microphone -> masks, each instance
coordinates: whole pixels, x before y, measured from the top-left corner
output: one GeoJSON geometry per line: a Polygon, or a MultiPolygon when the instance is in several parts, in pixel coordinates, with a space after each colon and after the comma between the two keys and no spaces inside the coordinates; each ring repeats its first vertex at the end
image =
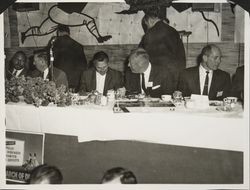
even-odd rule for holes
{"type": "Polygon", "coordinates": [[[50,52],[49,50],[50,56],[50,63],[51,77],[52,81],[54,81],[54,71],[53,73],[54,69],[53,67],[54,67],[53,63],[54,65],[54,55],[53,50],[54,44],[57,38],[56,36],[52,36],[52,38],[50,40],[50,46],[51,44],[50,48],[50,52]]]}
{"type": "Polygon", "coordinates": [[[50,41],[51,45],[53,45],[57,38],[56,36],[52,36],[51,40],[50,41]]]}

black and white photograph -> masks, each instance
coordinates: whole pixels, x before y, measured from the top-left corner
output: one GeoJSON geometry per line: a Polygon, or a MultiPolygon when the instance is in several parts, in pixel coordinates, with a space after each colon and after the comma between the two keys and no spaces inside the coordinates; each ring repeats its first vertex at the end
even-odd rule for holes
{"type": "Polygon", "coordinates": [[[249,189],[249,55],[250,5],[244,0],[191,1],[187,0],[130,0],[108,1],[75,0],[61,1],[57,0],[43,1],[8,0],[1,10],[1,59],[3,63],[1,69],[2,108],[3,116],[1,123],[4,127],[1,141],[5,152],[3,163],[5,170],[1,172],[4,176],[1,187],[13,188],[17,187],[31,189],[40,185],[56,184],[63,188],[67,185],[76,185],[84,188],[84,185],[93,185],[97,188],[105,188],[104,184],[133,184],[129,187],[137,188],[137,184],[166,189],[177,188],[184,189],[192,187],[206,189],[249,189]]]}

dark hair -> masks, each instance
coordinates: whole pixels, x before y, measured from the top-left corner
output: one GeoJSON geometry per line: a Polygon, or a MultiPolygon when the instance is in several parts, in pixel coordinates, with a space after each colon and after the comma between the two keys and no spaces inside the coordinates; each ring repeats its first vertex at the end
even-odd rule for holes
{"type": "Polygon", "coordinates": [[[62,184],[63,178],[63,177],[60,171],[57,167],[53,166],[49,166],[49,165],[44,164],[39,166],[38,166],[32,170],[31,175],[30,173],[30,178],[29,182],[30,184],[34,184],[36,182],[40,182],[45,179],[48,179],[50,184],[62,184]]]}
{"type": "Polygon", "coordinates": [[[123,184],[137,184],[137,180],[134,174],[130,171],[124,168],[120,167],[117,167],[110,169],[106,171],[102,179],[102,183],[108,182],[113,180],[114,179],[119,177],[120,178],[120,182],[123,184]]]}
{"type": "Polygon", "coordinates": [[[22,51],[17,51],[13,56],[11,60],[19,54],[21,54],[25,59],[25,61],[27,61],[27,57],[25,53],[22,51]]]}
{"type": "Polygon", "coordinates": [[[100,51],[100,52],[95,53],[93,57],[93,62],[98,61],[104,61],[106,59],[108,61],[109,61],[109,57],[108,56],[104,51],[100,51]]]}
{"type": "Polygon", "coordinates": [[[27,62],[28,59],[26,54],[22,51],[17,51],[12,57],[10,60],[10,66],[12,69],[13,65],[13,59],[19,54],[20,54],[24,57],[24,61],[25,61],[24,67],[29,68],[28,61],[27,62]]]}
{"type": "Polygon", "coordinates": [[[145,13],[145,17],[147,15],[149,17],[156,18],[160,18],[160,7],[158,6],[151,6],[146,8],[142,11],[145,13]]]}
{"type": "Polygon", "coordinates": [[[57,32],[68,32],[66,33],[70,34],[70,30],[68,26],[66,25],[59,24],[57,27],[57,32]]]}

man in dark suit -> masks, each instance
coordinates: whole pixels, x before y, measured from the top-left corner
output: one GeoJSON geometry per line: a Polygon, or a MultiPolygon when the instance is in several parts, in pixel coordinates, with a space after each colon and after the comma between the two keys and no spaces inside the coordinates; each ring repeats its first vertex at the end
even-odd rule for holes
{"type": "Polygon", "coordinates": [[[16,77],[25,76],[26,78],[28,71],[29,67],[28,66],[27,58],[26,54],[22,51],[17,51],[19,52],[16,52],[10,61],[10,64],[8,70],[7,68],[6,77],[7,79],[11,79],[12,77],[16,77]]]}
{"type": "Polygon", "coordinates": [[[128,95],[131,94],[137,94],[141,93],[153,97],[161,97],[161,95],[167,94],[172,95],[175,89],[174,80],[173,76],[172,75],[169,71],[161,67],[151,63],[149,60],[149,56],[145,50],[141,48],[132,51],[129,57],[129,64],[130,70],[127,71],[125,77],[125,87],[128,95]],[[136,72],[136,75],[132,74],[136,72]]]}
{"type": "Polygon", "coordinates": [[[78,90],[76,89],[79,85],[80,77],[82,72],[87,69],[87,62],[84,51],[84,47],[70,37],[70,31],[68,26],[62,25],[58,25],[57,34],[58,37],[52,45],[53,49],[54,57],[54,66],[62,70],[66,73],[68,80],[70,90],[71,88],[74,92],[78,90]]]}
{"type": "Polygon", "coordinates": [[[226,97],[230,95],[231,83],[230,75],[227,73],[219,69],[218,68],[221,62],[221,52],[219,48],[215,45],[211,44],[204,47],[201,53],[198,58],[198,62],[199,66],[188,68],[184,70],[180,77],[179,84],[179,89],[183,94],[183,96],[190,96],[191,94],[208,95],[209,100],[221,100],[226,97]]]}
{"type": "Polygon", "coordinates": [[[236,72],[234,76],[233,77],[232,83],[231,96],[237,97],[239,100],[244,101],[244,65],[239,67],[236,70],[236,72]]]}
{"type": "Polygon", "coordinates": [[[54,66],[51,69],[51,64],[49,67],[48,61],[48,57],[45,51],[44,53],[39,53],[34,55],[34,64],[36,68],[35,70],[31,72],[30,76],[34,78],[36,77],[40,77],[44,79],[45,80],[54,81],[57,87],[59,87],[62,85],[64,85],[67,89],[68,87],[68,81],[65,72],[59,69],[54,66]]]}
{"type": "Polygon", "coordinates": [[[102,51],[98,52],[94,55],[93,60],[94,67],[89,68],[88,70],[83,72],[81,76],[79,90],[79,94],[85,95],[87,93],[93,91],[99,91],[97,92],[104,94],[102,95],[106,95],[108,90],[117,90],[123,87],[123,77],[121,72],[113,70],[114,69],[109,68],[109,64],[108,66],[109,60],[108,56],[105,52],[102,51]]]}
{"type": "Polygon", "coordinates": [[[157,13],[151,12],[147,12],[143,18],[142,22],[146,27],[145,34],[142,39],[139,46],[146,50],[149,56],[151,63],[157,65],[161,66],[169,70],[170,74],[171,72],[174,77],[177,85],[178,76],[181,71],[186,68],[186,59],[184,46],[179,34],[176,30],[158,17],[157,13]]]}

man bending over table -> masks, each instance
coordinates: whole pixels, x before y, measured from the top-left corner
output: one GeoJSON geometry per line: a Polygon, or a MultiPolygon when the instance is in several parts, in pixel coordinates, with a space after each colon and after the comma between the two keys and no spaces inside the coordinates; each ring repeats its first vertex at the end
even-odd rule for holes
{"type": "Polygon", "coordinates": [[[107,91],[110,90],[120,90],[123,86],[123,77],[121,72],[109,68],[109,58],[108,56],[105,52],[101,51],[99,52],[98,52],[94,55],[93,60],[94,67],[92,67],[82,73],[80,81],[79,92],[80,95],[87,95],[88,92],[97,91],[103,95],[107,95],[107,91]]]}
{"type": "Polygon", "coordinates": [[[230,95],[231,83],[230,75],[226,72],[219,69],[218,68],[221,62],[221,50],[216,45],[213,44],[205,46],[202,50],[198,58],[198,66],[193,67],[185,69],[180,76],[179,85],[179,89],[183,94],[184,97],[192,94],[207,95],[210,100],[221,100],[226,97],[230,95]]]}
{"type": "Polygon", "coordinates": [[[129,66],[131,70],[132,71],[128,70],[125,75],[126,79],[125,86],[127,93],[127,95],[134,94],[144,94],[147,96],[155,97],[158,98],[165,94],[172,95],[175,89],[174,77],[173,76],[168,70],[163,67],[152,64],[149,60],[149,56],[146,51],[142,48],[139,48],[132,51],[129,57],[129,66]],[[131,74],[132,73],[130,72],[138,74],[136,76],[131,74]]]}

